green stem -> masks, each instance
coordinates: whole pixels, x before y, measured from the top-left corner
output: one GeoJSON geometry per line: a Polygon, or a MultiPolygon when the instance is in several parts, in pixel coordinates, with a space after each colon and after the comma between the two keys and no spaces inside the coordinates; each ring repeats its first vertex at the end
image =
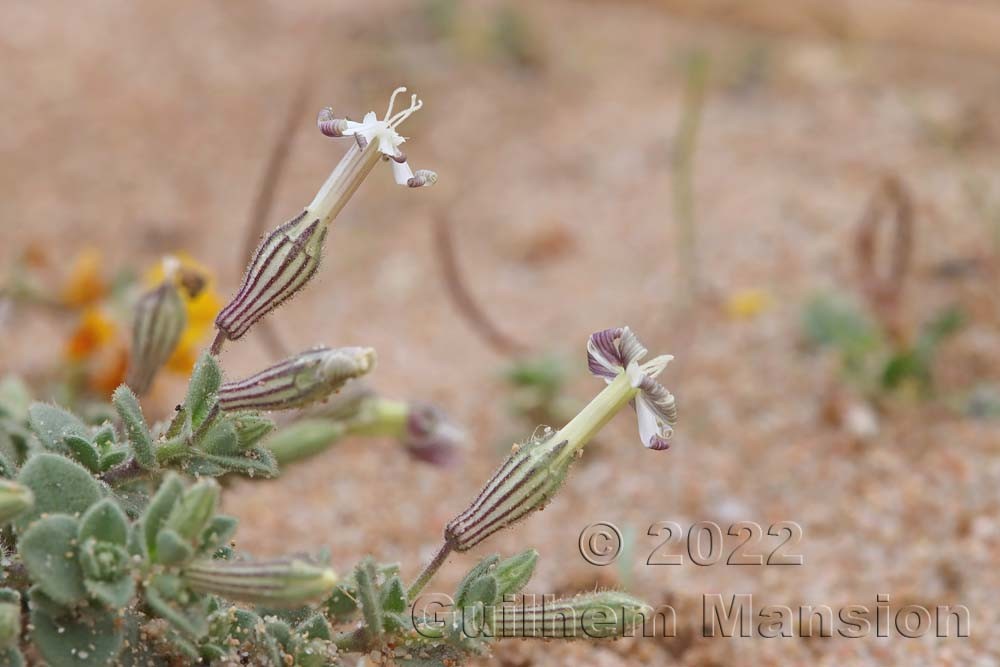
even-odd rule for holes
{"type": "Polygon", "coordinates": [[[409,406],[407,402],[403,401],[384,399],[376,397],[368,400],[357,416],[345,422],[348,435],[379,436],[386,436],[399,437],[403,432],[409,413],[409,406]]]}
{"type": "Polygon", "coordinates": [[[551,441],[555,443],[568,442],[567,446],[561,451],[553,463],[553,467],[573,455],[580,449],[610,421],[613,416],[635,397],[639,390],[632,386],[626,373],[621,373],[568,423],[554,435],[551,441]]]}
{"type": "Polygon", "coordinates": [[[407,599],[412,602],[415,599],[444,563],[452,548],[451,542],[445,541],[442,546],[431,561],[420,574],[407,591],[407,599]]]}

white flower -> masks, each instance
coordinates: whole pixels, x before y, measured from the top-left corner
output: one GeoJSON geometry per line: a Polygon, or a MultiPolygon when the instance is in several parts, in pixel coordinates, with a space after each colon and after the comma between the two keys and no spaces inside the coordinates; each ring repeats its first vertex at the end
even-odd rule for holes
{"type": "MultiPolygon", "coordinates": [[[[363,149],[373,142],[377,144],[377,150],[389,159],[396,183],[413,187],[432,184],[437,176],[424,170],[418,171],[416,176],[407,163],[406,156],[398,147],[407,140],[398,133],[396,128],[411,115],[422,107],[422,101],[418,100],[416,95],[412,95],[409,107],[393,114],[393,109],[397,95],[406,91],[405,86],[393,90],[384,119],[379,119],[374,111],[369,111],[360,122],[345,120],[336,125],[339,136],[354,136],[363,149]]],[[[330,122],[330,118],[321,116],[320,122],[330,122]]]]}
{"type": "Polygon", "coordinates": [[[673,425],[677,420],[676,402],[672,394],[655,380],[673,357],[669,355],[662,355],[644,363],[639,363],[648,351],[628,327],[617,327],[604,330],[593,334],[588,341],[588,363],[592,373],[610,383],[624,372],[627,376],[632,387],[638,389],[633,404],[637,414],[640,437],[644,447],[660,450],[668,447],[673,425]]]}

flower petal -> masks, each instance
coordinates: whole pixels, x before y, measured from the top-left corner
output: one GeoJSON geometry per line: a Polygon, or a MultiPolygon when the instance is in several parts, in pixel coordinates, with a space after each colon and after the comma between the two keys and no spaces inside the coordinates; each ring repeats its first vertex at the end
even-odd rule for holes
{"type": "Polygon", "coordinates": [[[640,438],[645,447],[656,450],[662,450],[669,448],[669,438],[672,433],[672,427],[660,420],[656,412],[652,407],[641,392],[635,399],[635,407],[637,415],[640,438]]]}
{"type": "Polygon", "coordinates": [[[648,405],[657,415],[660,420],[668,425],[676,424],[678,417],[675,398],[669,391],[650,376],[645,375],[639,384],[640,394],[648,405]]]}
{"type": "Polygon", "coordinates": [[[391,166],[395,181],[398,185],[407,185],[410,179],[413,178],[413,173],[407,162],[400,163],[393,159],[389,160],[391,166]]]}

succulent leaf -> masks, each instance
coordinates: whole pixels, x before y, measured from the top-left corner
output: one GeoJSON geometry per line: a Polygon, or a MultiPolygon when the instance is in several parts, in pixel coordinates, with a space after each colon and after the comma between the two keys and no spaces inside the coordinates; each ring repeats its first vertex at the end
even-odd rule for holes
{"type": "Polygon", "coordinates": [[[143,527],[147,552],[155,558],[156,553],[157,535],[184,491],[183,483],[178,475],[171,473],[164,479],[156,493],[150,501],[142,518],[143,527]]]}
{"type": "Polygon", "coordinates": [[[78,464],[62,456],[48,453],[43,453],[32,456],[19,473],[18,481],[33,492],[35,505],[17,518],[16,525],[21,528],[28,526],[32,521],[44,514],[54,514],[61,513],[71,515],[82,514],[92,505],[102,498],[102,490],[98,483],[88,471],[78,464]]]}
{"type": "Polygon", "coordinates": [[[5,525],[32,507],[34,503],[34,497],[32,491],[27,487],[19,483],[0,479],[0,527],[5,525]]]}
{"type": "Polygon", "coordinates": [[[104,499],[89,508],[80,520],[79,533],[80,542],[93,538],[99,541],[122,546],[127,544],[129,528],[127,517],[117,503],[110,499],[104,499]]]}
{"type": "Polygon", "coordinates": [[[142,413],[141,407],[136,396],[128,386],[120,385],[114,393],[112,399],[115,408],[124,425],[129,442],[136,460],[144,469],[153,470],[158,466],[154,450],[153,440],[142,413]]]}
{"type": "Polygon", "coordinates": [[[74,459],[83,465],[91,472],[96,472],[100,470],[100,455],[96,447],[86,438],[71,434],[64,437],[64,442],[69,452],[74,459]]]}
{"type": "Polygon", "coordinates": [[[102,667],[113,663],[121,649],[124,633],[116,621],[117,616],[109,612],[83,614],[78,617],[53,617],[42,609],[33,609],[31,616],[32,632],[30,637],[49,667],[102,667]]]}
{"type": "Polygon", "coordinates": [[[222,374],[217,362],[213,356],[206,352],[198,360],[192,374],[183,408],[187,419],[193,428],[199,427],[205,420],[216,404],[216,394],[222,382],[222,374]]]}
{"type": "Polygon", "coordinates": [[[31,429],[38,437],[44,447],[49,450],[61,453],[68,453],[65,441],[66,436],[73,435],[89,440],[89,430],[81,420],[70,412],[56,406],[44,403],[34,403],[29,408],[29,424],[31,429]]]}
{"type": "Polygon", "coordinates": [[[53,515],[37,520],[19,539],[18,550],[32,580],[41,591],[57,604],[69,606],[79,603],[86,597],[83,572],[78,560],[78,522],[70,516],[53,515]]]}

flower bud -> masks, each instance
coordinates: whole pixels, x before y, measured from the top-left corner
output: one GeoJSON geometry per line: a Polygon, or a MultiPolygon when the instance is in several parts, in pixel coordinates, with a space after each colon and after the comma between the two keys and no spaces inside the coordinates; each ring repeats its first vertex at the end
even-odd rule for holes
{"type": "Polygon", "coordinates": [[[337,391],[349,380],[364,375],[373,369],[376,357],[373,348],[351,347],[333,349],[320,347],[293,357],[243,380],[223,384],[218,391],[218,404],[223,411],[248,410],[272,410],[296,408],[320,400],[337,391]]]}
{"type": "Polygon", "coordinates": [[[453,424],[440,409],[432,405],[420,403],[411,403],[408,407],[408,411],[402,436],[402,441],[407,452],[413,459],[436,466],[448,467],[457,463],[458,451],[465,436],[464,432],[453,424]]]}
{"type": "Polygon", "coordinates": [[[330,594],[339,579],[332,569],[321,567],[307,560],[299,558],[288,558],[263,562],[246,561],[203,560],[190,564],[183,573],[183,579],[195,591],[218,595],[232,601],[239,601],[275,607],[289,607],[302,605],[322,598],[330,594]]]}
{"type": "Polygon", "coordinates": [[[494,629],[497,637],[581,639],[598,639],[637,636],[636,629],[652,608],[640,600],[626,594],[614,591],[606,591],[557,600],[544,600],[538,605],[503,606],[494,616],[494,629]]]}
{"type": "Polygon", "coordinates": [[[235,340],[243,336],[253,324],[293,295],[307,283],[319,267],[323,243],[328,229],[318,217],[307,210],[294,219],[274,231],[265,238],[256,251],[244,277],[241,288],[231,302],[221,310],[216,319],[216,327],[221,331],[215,347],[220,346],[223,337],[230,340],[235,340]]]}
{"type": "Polygon", "coordinates": [[[4,525],[34,505],[34,497],[30,489],[15,482],[0,479],[0,526],[4,525]]]}
{"type": "Polygon", "coordinates": [[[144,294],[138,301],[135,307],[129,368],[126,382],[139,396],[147,392],[160,368],[169,360],[180,340],[187,322],[186,309],[177,288],[171,280],[166,280],[158,287],[144,294]]]}
{"type": "Polygon", "coordinates": [[[445,527],[445,540],[455,551],[464,551],[473,547],[494,533],[525,517],[532,512],[542,508],[561,486],[574,459],[558,456],[570,443],[554,436],[551,429],[547,429],[524,445],[516,445],[512,454],[498,469],[471,505],[445,527]]]}

